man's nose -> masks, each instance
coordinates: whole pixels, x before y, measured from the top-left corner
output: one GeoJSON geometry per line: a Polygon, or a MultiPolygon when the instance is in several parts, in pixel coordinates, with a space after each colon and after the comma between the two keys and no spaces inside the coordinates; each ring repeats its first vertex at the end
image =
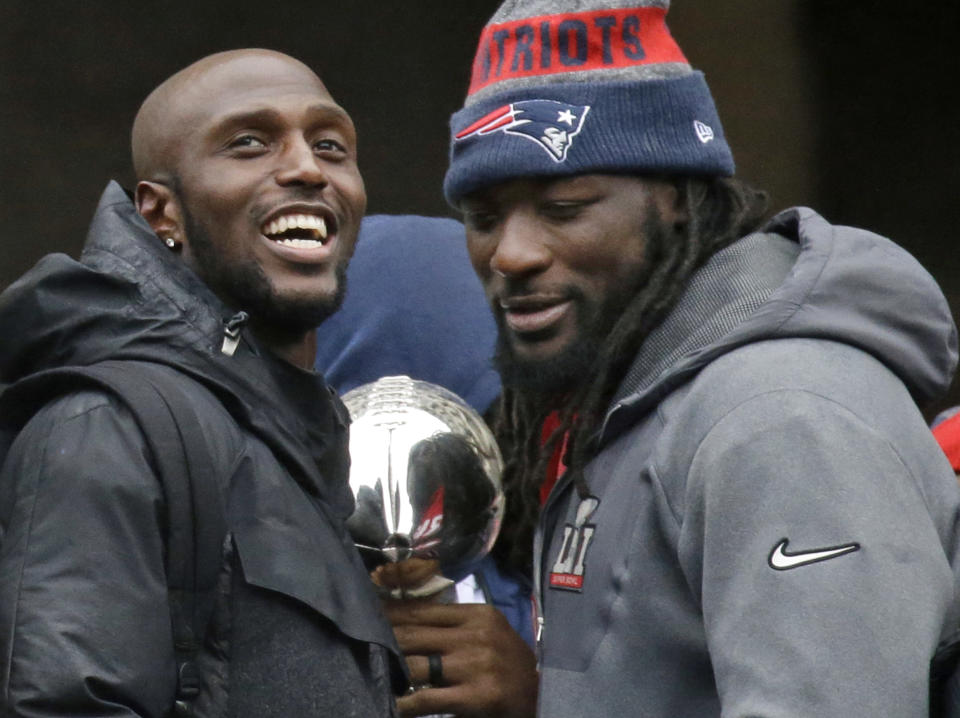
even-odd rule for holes
{"type": "Polygon", "coordinates": [[[281,165],[276,177],[278,184],[285,185],[324,186],[328,181],[323,162],[316,154],[311,144],[304,139],[298,138],[288,144],[280,159],[281,165]]]}
{"type": "Polygon", "coordinates": [[[490,259],[489,266],[493,272],[502,276],[517,278],[532,275],[544,270],[550,264],[552,256],[537,218],[530,213],[518,210],[507,215],[500,225],[495,249],[490,259]]]}

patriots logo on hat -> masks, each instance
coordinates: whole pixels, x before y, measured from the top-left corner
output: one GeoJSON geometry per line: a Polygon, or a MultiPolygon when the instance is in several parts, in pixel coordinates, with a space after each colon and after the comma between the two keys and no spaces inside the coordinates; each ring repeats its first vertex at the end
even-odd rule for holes
{"type": "Polygon", "coordinates": [[[457,142],[471,137],[489,135],[495,131],[526,138],[536,143],[556,162],[564,162],[574,139],[581,131],[590,108],[588,105],[572,105],[558,101],[537,99],[512,103],[499,108],[481,118],[455,135],[457,142]]]}

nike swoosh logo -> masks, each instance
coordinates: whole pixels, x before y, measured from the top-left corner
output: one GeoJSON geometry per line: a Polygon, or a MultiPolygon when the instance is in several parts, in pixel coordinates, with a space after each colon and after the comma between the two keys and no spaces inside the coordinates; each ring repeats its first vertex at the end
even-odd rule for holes
{"type": "Polygon", "coordinates": [[[772,569],[782,571],[813,563],[827,560],[857,551],[861,548],[857,542],[809,551],[787,553],[786,549],[790,541],[784,537],[774,548],[769,557],[768,562],[772,569]]]}

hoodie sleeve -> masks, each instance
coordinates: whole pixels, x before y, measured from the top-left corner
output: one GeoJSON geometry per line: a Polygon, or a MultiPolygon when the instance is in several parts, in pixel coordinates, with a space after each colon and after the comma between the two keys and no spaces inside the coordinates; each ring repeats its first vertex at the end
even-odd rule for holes
{"type": "Polygon", "coordinates": [[[699,587],[707,639],[724,716],[731,718],[751,716],[810,716],[844,718],[875,716],[927,716],[929,666],[953,592],[953,576],[926,501],[922,477],[913,476],[891,440],[843,405],[811,392],[792,389],[760,394],[729,412],[705,435],[689,468],[686,515],[681,542],[691,583],[699,587]]]}
{"type": "Polygon", "coordinates": [[[41,410],[16,438],[0,475],[4,499],[0,504],[4,536],[0,552],[0,658],[3,716],[164,716],[170,709],[175,689],[175,666],[163,558],[161,489],[147,459],[147,448],[131,415],[102,395],[85,391],[60,400],[41,410]]]}

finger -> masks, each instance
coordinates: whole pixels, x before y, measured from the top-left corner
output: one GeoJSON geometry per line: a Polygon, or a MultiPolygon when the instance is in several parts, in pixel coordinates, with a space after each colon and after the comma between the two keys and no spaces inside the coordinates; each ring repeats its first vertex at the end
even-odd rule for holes
{"type": "Polygon", "coordinates": [[[432,611],[430,607],[439,605],[423,599],[388,599],[383,601],[383,609],[387,618],[394,626],[401,625],[414,625],[444,627],[452,627],[452,623],[443,611],[439,615],[432,611]],[[442,622],[440,618],[446,618],[442,622]]]}
{"type": "Polygon", "coordinates": [[[465,691],[459,687],[452,687],[434,688],[423,688],[397,699],[397,705],[401,716],[408,718],[415,716],[426,716],[451,713],[463,716],[470,715],[466,712],[468,704],[464,695],[465,691]]]}
{"type": "MultiPolygon", "coordinates": [[[[502,654],[494,649],[465,645],[451,646],[451,652],[440,655],[443,686],[428,686],[416,691],[424,694],[408,704],[409,715],[431,715],[439,713],[452,713],[462,718],[471,716],[529,718],[535,714],[536,706],[538,677],[535,658],[525,643],[526,655],[502,654]]],[[[428,657],[424,655],[407,655],[407,661],[413,685],[423,685],[430,682],[428,657]]]]}
{"type": "Polygon", "coordinates": [[[450,687],[466,683],[475,679],[479,673],[493,673],[489,663],[497,658],[491,657],[469,645],[454,645],[449,652],[444,653],[439,651],[432,652],[440,657],[442,681],[440,685],[434,684],[429,673],[429,652],[406,654],[406,659],[410,675],[411,684],[415,686],[426,685],[433,687],[450,687]]]}
{"type": "Polygon", "coordinates": [[[501,614],[495,608],[484,604],[450,604],[434,603],[427,601],[401,600],[385,602],[385,609],[388,619],[395,624],[410,624],[440,627],[453,627],[482,622],[499,622],[501,614]]]}
{"type": "Polygon", "coordinates": [[[461,661],[452,660],[452,656],[436,653],[435,655],[440,657],[441,664],[441,678],[440,682],[435,682],[430,674],[429,661],[429,654],[425,655],[412,654],[406,656],[410,677],[411,684],[415,686],[429,685],[433,688],[451,686],[461,682],[457,667],[461,661]]]}
{"type": "Polygon", "coordinates": [[[423,584],[427,579],[439,572],[439,562],[433,559],[423,559],[414,557],[399,562],[383,564],[372,571],[371,577],[377,585],[388,588],[413,588],[423,584]]]}
{"type": "Polygon", "coordinates": [[[433,653],[446,653],[460,646],[469,645],[469,635],[456,628],[439,628],[431,626],[409,625],[394,625],[394,632],[398,645],[403,653],[407,655],[415,654],[426,655],[433,653]]]}
{"type": "Polygon", "coordinates": [[[408,668],[410,679],[410,683],[414,686],[422,686],[429,683],[429,662],[427,657],[423,655],[410,654],[405,656],[408,668]]]}
{"type": "Polygon", "coordinates": [[[416,687],[423,686],[428,683],[428,661],[426,656],[413,654],[405,654],[404,656],[408,671],[410,685],[416,687]]]}
{"type": "MultiPolygon", "coordinates": [[[[431,606],[442,606],[422,599],[392,599],[384,601],[383,607],[388,620],[395,624],[403,623],[424,625],[449,625],[449,620],[439,624],[436,612],[431,610],[431,606]]],[[[445,615],[442,611],[440,615],[445,615]]]]}

